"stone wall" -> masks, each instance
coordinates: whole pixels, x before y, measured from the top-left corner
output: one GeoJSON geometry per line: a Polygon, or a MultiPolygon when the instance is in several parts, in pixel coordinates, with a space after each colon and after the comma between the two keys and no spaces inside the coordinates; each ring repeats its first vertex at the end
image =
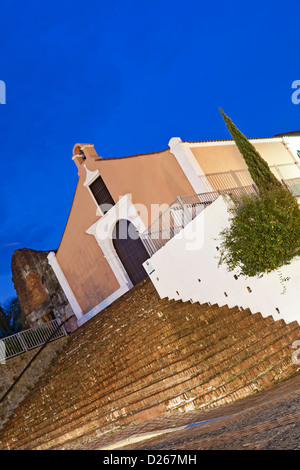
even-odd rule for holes
{"type": "MultiPolygon", "coordinates": [[[[0,403],[0,430],[14,411],[23,400],[32,390],[34,386],[40,378],[45,372],[66,344],[68,340],[68,337],[63,337],[48,344],[33,362],[24,374],[13,390],[8,394],[3,403],[0,403]]],[[[9,388],[25,368],[30,361],[37,353],[39,349],[35,349],[25,353],[6,360],[5,364],[0,364],[0,400],[9,388]]]]}
{"type": "Polygon", "coordinates": [[[50,251],[37,251],[30,249],[19,249],[13,253],[11,265],[12,273],[12,279],[19,301],[23,316],[23,319],[26,327],[32,327],[55,318],[62,320],[68,320],[65,325],[67,332],[74,331],[77,327],[76,318],[60,285],[54,272],[48,262],[47,256],[50,251]]]}

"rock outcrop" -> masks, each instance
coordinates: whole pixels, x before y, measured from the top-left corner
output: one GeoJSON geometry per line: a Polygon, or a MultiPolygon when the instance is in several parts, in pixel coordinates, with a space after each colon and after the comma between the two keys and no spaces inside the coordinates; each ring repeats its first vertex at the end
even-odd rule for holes
{"type": "Polygon", "coordinates": [[[77,327],[76,318],[62,289],[51,266],[49,265],[47,257],[49,251],[37,251],[30,249],[19,249],[13,253],[11,265],[12,273],[12,279],[19,301],[25,323],[27,327],[32,327],[47,321],[57,318],[63,321],[67,320],[66,327],[67,331],[74,331],[77,327]]]}

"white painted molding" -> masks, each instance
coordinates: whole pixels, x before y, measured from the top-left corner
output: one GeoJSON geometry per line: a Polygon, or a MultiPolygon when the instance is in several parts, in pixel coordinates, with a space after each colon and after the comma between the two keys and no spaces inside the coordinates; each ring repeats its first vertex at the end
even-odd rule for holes
{"type": "Polygon", "coordinates": [[[78,326],[80,326],[92,318],[112,303],[129,290],[129,289],[128,285],[125,285],[120,287],[120,288],[91,310],[88,313],[84,314],[82,318],[78,320],[78,326]]]}
{"type": "Polygon", "coordinates": [[[94,144],[86,144],[81,146],[81,150],[85,149],[86,148],[94,148],[94,144]]]}
{"type": "Polygon", "coordinates": [[[169,142],[170,151],[174,155],[182,170],[186,176],[189,182],[193,188],[196,194],[203,193],[210,191],[214,191],[208,180],[206,176],[189,147],[189,144],[181,141],[180,137],[172,137],[169,142]]]}
{"type": "Polygon", "coordinates": [[[82,155],[80,154],[75,154],[77,155],[72,155],[72,157],[71,157],[74,162],[76,158],[82,158],[82,155]]]}
{"type": "Polygon", "coordinates": [[[94,235],[99,246],[112,271],[116,278],[119,283],[120,287],[126,286],[133,287],[132,283],[115,250],[111,238],[102,239],[97,236],[97,223],[85,232],[94,235]]]}
{"type": "Polygon", "coordinates": [[[84,183],[83,184],[88,190],[92,199],[94,202],[96,206],[96,216],[103,216],[103,213],[90,188],[91,183],[92,183],[96,180],[100,173],[98,169],[94,171],[90,171],[87,167],[85,163],[84,167],[86,171],[86,178],[84,183]]]}
{"type": "Polygon", "coordinates": [[[84,166],[84,167],[86,171],[86,178],[84,184],[83,182],[83,186],[87,187],[89,185],[98,177],[99,173],[99,169],[94,170],[96,171],[90,171],[87,167],[85,163],[84,166]]]}
{"type": "MultiPolygon", "coordinates": [[[[215,146],[219,146],[236,145],[234,141],[235,140],[222,140],[218,141],[209,141],[189,142],[184,142],[188,144],[190,148],[197,147],[215,146]]],[[[260,138],[248,139],[252,144],[259,143],[282,142],[282,138],[280,137],[272,137],[268,138],[260,138]]]]}
{"type": "Polygon", "coordinates": [[[118,256],[114,247],[112,238],[114,229],[117,222],[121,219],[125,219],[131,222],[140,234],[145,231],[146,227],[138,213],[136,208],[132,202],[132,195],[129,193],[120,198],[118,202],[104,215],[94,224],[86,230],[86,233],[93,235],[102,251],[105,258],[109,264],[113,272],[121,287],[128,286],[128,288],[134,287],[121,261],[118,256]]]}
{"type": "Polygon", "coordinates": [[[52,268],[59,282],[59,283],[65,294],[74,313],[78,321],[83,317],[83,313],[68,282],[59,264],[54,252],[50,252],[47,257],[48,258],[48,262],[52,268]]]}
{"type": "Polygon", "coordinates": [[[297,153],[297,150],[300,150],[300,136],[285,136],[287,137],[283,137],[282,140],[283,143],[293,156],[296,162],[299,163],[300,163],[300,159],[297,153]]]}
{"type": "Polygon", "coordinates": [[[104,215],[99,220],[86,230],[86,233],[94,236],[105,258],[109,264],[111,269],[120,285],[119,289],[112,294],[91,310],[78,321],[78,325],[81,325],[90,319],[117,299],[122,295],[133,287],[133,285],[114,247],[112,237],[116,223],[121,219],[125,219],[131,222],[135,227],[139,233],[145,232],[146,227],[138,213],[136,208],[132,202],[132,194],[126,194],[104,215]]]}
{"type": "MultiPolygon", "coordinates": [[[[83,150],[86,148],[93,148],[94,146],[94,144],[88,144],[80,146],[80,149],[83,150]]],[[[75,158],[82,157],[82,155],[80,154],[75,154],[77,155],[72,155],[72,160],[75,160],[75,158]]]]}

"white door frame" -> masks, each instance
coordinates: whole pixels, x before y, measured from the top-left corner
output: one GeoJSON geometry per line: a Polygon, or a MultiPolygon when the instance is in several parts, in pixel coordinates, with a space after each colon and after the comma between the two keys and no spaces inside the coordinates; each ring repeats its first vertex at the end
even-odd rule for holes
{"type": "Polygon", "coordinates": [[[121,287],[127,286],[129,291],[133,286],[133,285],[115,249],[113,243],[113,232],[117,222],[122,219],[126,219],[134,225],[139,234],[143,232],[147,229],[138,213],[136,208],[132,202],[132,195],[129,193],[119,199],[119,201],[103,216],[85,232],[92,235],[93,235],[102,251],[105,258],[109,264],[113,272],[121,287]]]}

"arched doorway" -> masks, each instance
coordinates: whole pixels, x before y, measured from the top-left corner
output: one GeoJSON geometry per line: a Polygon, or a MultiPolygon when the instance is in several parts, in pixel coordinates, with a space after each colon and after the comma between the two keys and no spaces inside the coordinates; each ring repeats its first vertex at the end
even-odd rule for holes
{"type": "Polygon", "coordinates": [[[135,285],[147,277],[147,273],[142,265],[143,262],[147,260],[149,256],[139,236],[139,233],[131,222],[125,219],[120,219],[116,224],[113,231],[113,244],[118,256],[124,267],[133,285],[135,285]]]}

